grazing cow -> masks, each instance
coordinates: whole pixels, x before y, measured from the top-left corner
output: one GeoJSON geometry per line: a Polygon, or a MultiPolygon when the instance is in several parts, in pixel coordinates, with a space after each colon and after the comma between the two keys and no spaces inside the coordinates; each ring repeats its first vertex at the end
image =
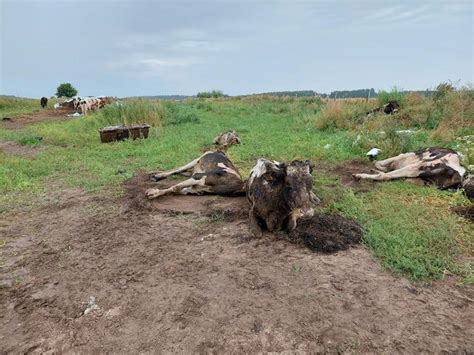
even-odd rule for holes
{"type": "Polygon", "coordinates": [[[249,213],[250,223],[250,230],[254,235],[258,236],[262,234],[262,229],[265,228],[269,231],[275,231],[284,229],[286,227],[288,231],[294,230],[298,219],[302,217],[311,217],[313,213],[312,205],[321,202],[312,191],[313,179],[311,175],[312,169],[309,161],[305,161],[295,160],[288,164],[281,163],[260,158],[251,172],[247,185],[247,196],[251,206],[249,213]]]}
{"type": "Polygon", "coordinates": [[[414,152],[405,153],[382,161],[376,162],[375,166],[378,171],[376,174],[355,174],[354,177],[358,179],[367,179],[381,181],[385,181],[403,178],[420,178],[430,183],[435,184],[438,188],[444,189],[464,187],[469,198],[473,198],[468,194],[472,194],[473,178],[465,178],[466,169],[461,166],[459,154],[451,149],[435,147],[431,147],[418,150],[414,152]]]}
{"type": "Polygon", "coordinates": [[[235,144],[240,144],[241,142],[240,138],[234,129],[233,131],[230,131],[222,133],[215,137],[213,141],[213,144],[219,145],[225,147],[235,144]]]}
{"type": "Polygon", "coordinates": [[[400,105],[398,102],[399,101],[392,100],[394,101],[390,101],[382,106],[371,111],[367,112],[367,115],[373,114],[374,113],[383,112],[386,114],[393,114],[397,112],[398,112],[400,105]]]}
{"type": "Polygon", "coordinates": [[[48,100],[46,97],[42,97],[40,100],[41,107],[44,108],[47,106],[48,100]]]}
{"type": "Polygon", "coordinates": [[[184,195],[189,194],[200,194],[205,193],[228,196],[232,196],[245,195],[245,185],[237,169],[226,155],[222,151],[212,152],[209,151],[186,165],[170,171],[154,174],[150,177],[156,181],[166,178],[174,174],[186,172],[191,172],[192,174],[190,178],[167,189],[148,189],[145,194],[150,200],[171,193],[184,195]]]}

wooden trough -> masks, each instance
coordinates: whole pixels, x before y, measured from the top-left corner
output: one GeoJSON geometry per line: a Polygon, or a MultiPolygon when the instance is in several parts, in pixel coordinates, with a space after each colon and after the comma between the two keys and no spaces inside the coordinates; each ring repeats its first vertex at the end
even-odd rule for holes
{"type": "Polygon", "coordinates": [[[138,124],[136,125],[127,125],[113,126],[105,127],[99,130],[100,134],[100,138],[102,143],[106,143],[115,141],[119,141],[131,138],[134,140],[140,138],[146,139],[148,137],[149,131],[150,126],[145,124],[138,124]]]}

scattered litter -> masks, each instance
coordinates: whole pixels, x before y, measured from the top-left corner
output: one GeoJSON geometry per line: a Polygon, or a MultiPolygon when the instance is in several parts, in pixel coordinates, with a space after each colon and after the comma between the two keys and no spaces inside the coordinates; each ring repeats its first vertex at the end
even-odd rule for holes
{"type": "Polygon", "coordinates": [[[361,139],[361,135],[359,134],[358,134],[353,142],[352,146],[353,144],[353,146],[357,146],[359,143],[361,139]]]}
{"type": "Polygon", "coordinates": [[[62,107],[61,106],[59,103],[55,103],[54,105],[54,109],[58,109],[62,107]]]}
{"type": "Polygon", "coordinates": [[[381,151],[381,150],[377,148],[373,148],[367,152],[366,154],[369,158],[371,160],[377,159],[376,158],[381,151]]]}
{"type": "Polygon", "coordinates": [[[330,149],[331,148],[331,144],[326,144],[324,147],[324,149],[330,149]]]}
{"type": "Polygon", "coordinates": [[[210,240],[216,239],[215,238],[216,235],[214,234],[209,234],[201,238],[201,241],[210,240]]]}
{"type": "Polygon", "coordinates": [[[417,131],[414,130],[409,129],[405,130],[397,130],[395,131],[397,135],[398,134],[406,134],[408,135],[413,134],[417,131]]]}
{"type": "Polygon", "coordinates": [[[72,114],[67,114],[67,117],[78,117],[83,116],[83,114],[76,112],[72,114]]]}
{"type": "Polygon", "coordinates": [[[98,305],[96,304],[96,300],[94,296],[90,296],[89,299],[87,306],[83,313],[85,315],[86,315],[93,310],[98,310],[100,309],[98,305]]]}

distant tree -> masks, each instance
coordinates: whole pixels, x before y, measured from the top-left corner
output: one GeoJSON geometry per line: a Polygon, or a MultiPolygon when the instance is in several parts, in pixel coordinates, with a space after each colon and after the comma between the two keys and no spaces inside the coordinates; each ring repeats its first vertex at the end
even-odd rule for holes
{"type": "Polygon", "coordinates": [[[225,95],[222,91],[218,90],[214,90],[210,92],[199,92],[197,95],[198,98],[214,98],[225,97],[228,95],[225,95]]]}
{"type": "Polygon", "coordinates": [[[72,97],[76,95],[77,95],[78,91],[69,83],[61,83],[57,88],[56,96],[59,97],[72,97]]]}

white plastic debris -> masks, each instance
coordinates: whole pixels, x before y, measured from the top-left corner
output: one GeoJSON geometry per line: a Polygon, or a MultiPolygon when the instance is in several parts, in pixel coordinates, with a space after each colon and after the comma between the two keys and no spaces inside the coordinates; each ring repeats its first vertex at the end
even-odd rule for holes
{"type": "Polygon", "coordinates": [[[327,144],[322,148],[326,149],[330,149],[331,148],[331,144],[327,144]]]}
{"type": "Polygon", "coordinates": [[[414,130],[408,129],[406,130],[396,130],[396,134],[408,134],[406,135],[414,134],[415,132],[414,130]]]}
{"type": "Polygon", "coordinates": [[[94,296],[90,296],[89,299],[87,306],[83,313],[85,315],[92,311],[93,310],[98,310],[99,308],[100,307],[96,304],[96,300],[94,296]]]}
{"type": "Polygon", "coordinates": [[[54,105],[54,109],[58,109],[62,106],[58,103],[55,103],[54,105]]]}
{"type": "Polygon", "coordinates": [[[77,117],[84,116],[80,113],[76,112],[73,114],[67,114],[67,117],[77,117]]]}
{"type": "Polygon", "coordinates": [[[367,152],[366,155],[369,157],[371,157],[375,158],[381,151],[381,150],[377,148],[373,148],[367,152]]]}

